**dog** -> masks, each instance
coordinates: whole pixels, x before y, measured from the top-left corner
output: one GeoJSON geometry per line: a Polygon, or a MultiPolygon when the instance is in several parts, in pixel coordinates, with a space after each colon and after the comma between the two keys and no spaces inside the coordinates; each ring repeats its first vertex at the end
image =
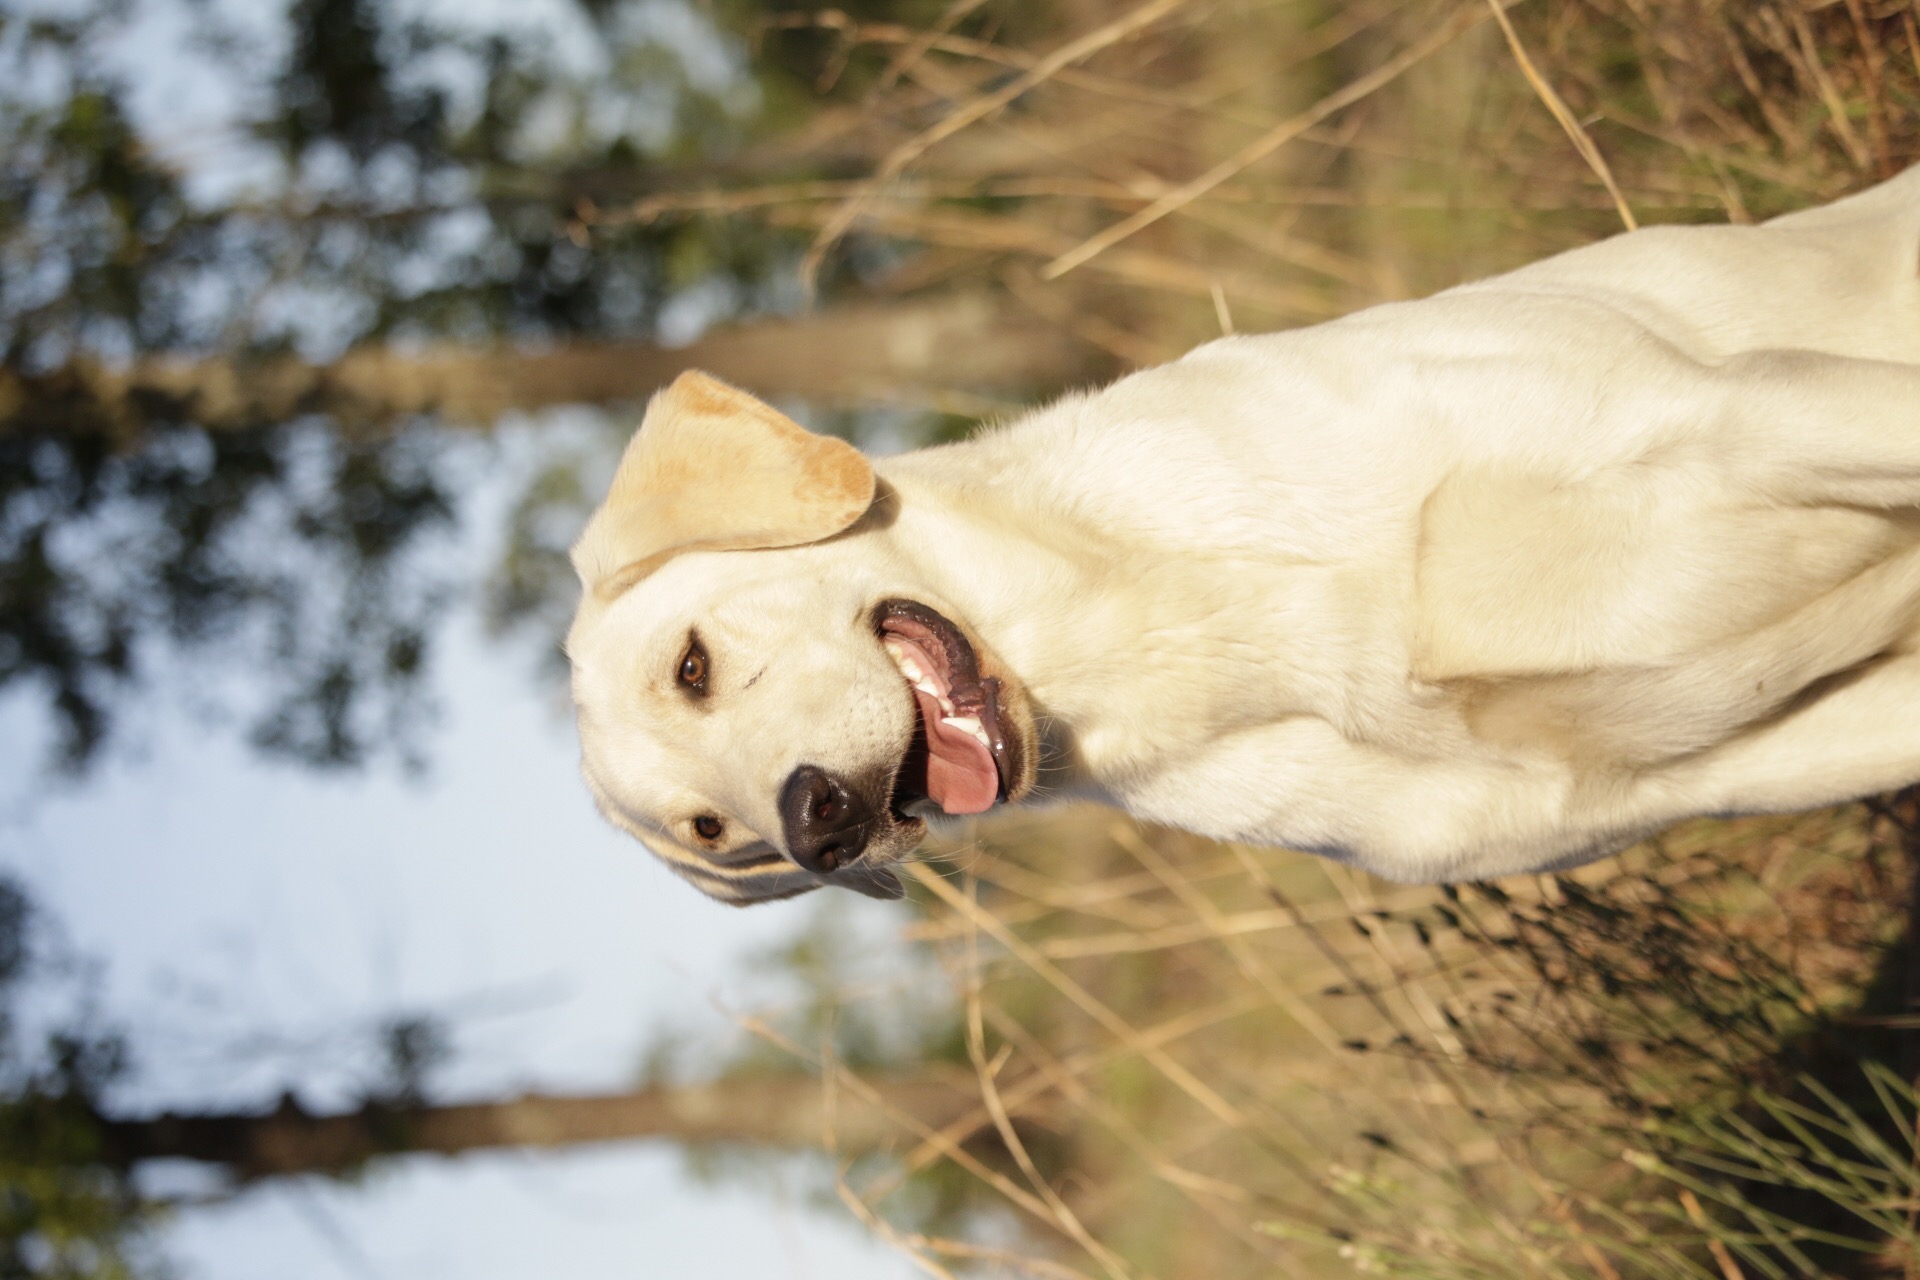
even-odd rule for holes
{"type": "Polygon", "coordinates": [[[1231,337],[955,443],[874,461],[715,378],[690,371],[655,396],[572,555],[584,592],[567,640],[587,784],[603,814],[710,896],[744,905],[834,884],[886,899],[903,892],[893,870],[937,819],[1038,799],[1091,799],[1210,837],[1311,851],[1402,882],[1459,881],[1574,867],[1694,815],[1796,811],[1920,781],[1920,168],[1856,196],[1757,225],[1638,229],[1494,278],[1295,331],[1231,337]]]}

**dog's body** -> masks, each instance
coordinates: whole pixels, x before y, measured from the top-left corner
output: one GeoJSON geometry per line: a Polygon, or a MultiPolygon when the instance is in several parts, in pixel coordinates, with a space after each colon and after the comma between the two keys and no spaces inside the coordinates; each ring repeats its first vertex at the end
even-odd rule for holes
{"type": "MultiPolygon", "coordinates": [[[[667,535],[614,534],[621,482],[578,553],[589,595],[571,636],[588,776],[605,811],[717,897],[751,901],[835,882],[891,893],[886,864],[919,842],[919,814],[1042,795],[1092,797],[1204,835],[1319,851],[1398,880],[1455,880],[1570,866],[1694,814],[1810,808],[1920,779],[1920,195],[1920,169],[1849,200],[1758,226],[1640,230],[1494,279],[1305,330],[1227,339],[968,441],[879,461],[870,508],[855,491],[830,515],[807,508],[770,534],[721,511],[667,535]],[[932,804],[901,792],[916,740],[930,743],[932,804]],[[659,675],[693,654],[692,636],[713,688],[659,675]],[[943,673],[902,691],[902,652],[943,673]]],[[[682,382],[658,398],[623,470],[672,429],[700,439],[772,410],[712,382],[682,382]]],[[[709,509],[731,500],[679,457],[650,462],[653,489],[706,485],[709,509]]],[[[814,471],[857,465],[824,452],[814,471]]]]}

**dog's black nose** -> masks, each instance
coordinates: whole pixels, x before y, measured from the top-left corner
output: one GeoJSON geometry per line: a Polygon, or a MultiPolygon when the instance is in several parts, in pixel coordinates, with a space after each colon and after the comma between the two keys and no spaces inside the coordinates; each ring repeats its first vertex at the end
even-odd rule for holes
{"type": "Polygon", "coordinates": [[[795,769],[784,784],[778,802],[785,839],[792,858],[804,869],[823,874],[849,865],[864,853],[874,822],[874,809],[841,779],[813,765],[803,765],[795,769]]]}

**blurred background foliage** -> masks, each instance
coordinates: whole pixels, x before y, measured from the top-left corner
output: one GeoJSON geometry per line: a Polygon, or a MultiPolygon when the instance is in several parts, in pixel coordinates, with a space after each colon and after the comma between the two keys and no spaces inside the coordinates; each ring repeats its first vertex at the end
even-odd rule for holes
{"type": "MultiPolygon", "coordinates": [[[[1647,221],[1749,221],[1851,192],[1920,158],[1920,37],[1914,6],[1889,0],[1530,0],[1501,11],[1477,0],[872,0],[843,4],[578,0],[586,41],[462,28],[373,0],[296,0],[263,23],[206,0],[167,5],[239,104],[211,136],[143,137],[124,43],[157,0],[7,1],[0,26],[0,682],[43,699],[61,730],[49,766],[81,777],[113,749],[125,712],[184,672],[200,672],[207,716],[301,767],[427,761],[436,627],[456,597],[478,595],[494,628],[555,641],[572,602],[564,552],[643,399],[681,367],[701,364],[875,449],[950,437],[1044,395],[1174,356],[1221,331],[1284,328],[1423,293],[1647,221]],[[500,426],[580,403],[607,409],[605,432],[561,434],[508,513],[504,554],[483,581],[462,580],[435,551],[463,517],[461,457],[500,426]],[[233,666],[262,676],[248,695],[217,678],[233,666]]],[[[1088,813],[1000,822],[951,844],[952,876],[919,875],[906,971],[866,975],[844,915],[826,914],[771,964],[793,978],[791,1001],[743,1020],[758,1042],[716,1080],[686,1081],[667,1040],[631,1096],[603,1101],[568,1141],[646,1131],[685,1139],[723,1177],[735,1152],[830,1137],[842,1173],[821,1190],[933,1273],[1220,1277],[1365,1271],[1437,1277],[1912,1275],[1919,1269],[1912,803],[1898,799],[1791,819],[1696,824],[1574,877],[1444,891],[1398,889],[1288,854],[1222,847],[1088,813]],[[686,1088],[730,1098],[735,1127],[673,1126],[686,1088]]],[[[110,1275],[138,1265],[143,1205],[125,1172],[151,1154],[191,1154],[256,1178],[303,1168],[349,1171],[385,1152],[488,1146],[497,1116],[439,1106],[431,1082],[447,1041],[430,1016],[383,1030],[389,1072],[354,1116],[114,1117],[100,1100],[125,1053],[79,1003],[32,1034],[0,1023],[0,1275],[110,1275]]],[[[0,885],[0,993],[11,1010],[31,949],[25,897],[0,885]]]]}

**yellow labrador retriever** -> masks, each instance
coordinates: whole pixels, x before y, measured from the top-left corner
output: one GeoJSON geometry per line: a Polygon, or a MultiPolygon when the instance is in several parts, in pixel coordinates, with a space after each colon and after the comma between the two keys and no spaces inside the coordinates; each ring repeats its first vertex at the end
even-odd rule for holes
{"type": "Polygon", "coordinates": [[[1230,338],[957,443],[872,462],[844,442],[812,434],[746,393],[691,372],[657,395],[573,555],[585,592],[568,640],[587,779],[601,810],[705,892],[736,904],[786,897],[827,883],[897,897],[892,864],[921,842],[925,820],[1039,798],[1090,798],[1205,835],[1314,851],[1401,881],[1459,880],[1573,866],[1693,814],[1800,809],[1920,781],[1920,169],[1845,201],[1752,227],[1648,228],[1417,302],[1383,305],[1313,329],[1230,338]]]}

